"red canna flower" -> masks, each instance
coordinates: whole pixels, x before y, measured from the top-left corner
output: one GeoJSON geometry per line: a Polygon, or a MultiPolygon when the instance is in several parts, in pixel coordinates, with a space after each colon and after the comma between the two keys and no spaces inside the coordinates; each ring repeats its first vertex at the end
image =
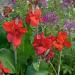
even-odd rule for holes
{"type": "Polygon", "coordinates": [[[59,33],[58,31],[57,41],[61,43],[63,43],[66,39],[67,41],[68,36],[66,32],[60,31],[59,33]]]}
{"type": "Polygon", "coordinates": [[[62,31],[61,30],[58,34],[57,39],[53,44],[55,48],[56,46],[57,50],[62,51],[63,47],[65,46],[69,48],[71,47],[71,43],[67,40],[68,36],[66,32],[62,31]]]}
{"type": "Polygon", "coordinates": [[[42,12],[41,14],[41,9],[38,7],[37,6],[34,10],[33,12],[33,10],[29,10],[28,15],[27,13],[26,20],[25,18],[26,23],[30,24],[30,25],[35,27],[38,26],[39,22],[40,22],[41,18],[40,19],[42,12]]]}
{"type": "Polygon", "coordinates": [[[45,37],[43,33],[36,35],[34,38],[33,46],[35,50],[37,55],[42,55],[47,49],[44,45],[45,40],[44,42],[45,37]]]}
{"type": "Polygon", "coordinates": [[[35,53],[36,51],[37,55],[41,55],[45,53],[46,50],[47,52],[47,49],[42,46],[37,47],[35,49],[35,53]]]}
{"type": "Polygon", "coordinates": [[[51,35],[47,37],[43,35],[45,34],[44,33],[38,34],[34,37],[33,47],[34,47],[36,54],[40,56],[46,60],[47,62],[54,57],[53,47],[54,48],[55,47],[58,51],[62,51],[63,47],[65,46],[69,48],[71,47],[71,44],[68,40],[68,36],[66,32],[62,31],[60,31],[59,33],[58,31],[58,36],[56,37],[51,35]]]}
{"type": "Polygon", "coordinates": [[[18,47],[21,43],[22,36],[27,32],[27,29],[25,28],[23,28],[23,24],[21,19],[18,19],[16,22],[16,19],[9,22],[5,22],[3,25],[3,29],[9,34],[7,34],[7,38],[8,42],[10,42],[16,47],[18,47]]]}
{"type": "Polygon", "coordinates": [[[37,55],[39,55],[45,58],[46,61],[47,59],[47,61],[52,58],[54,57],[54,52],[52,51],[53,43],[54,39],[55,41],[55,37],[53,36],[46,37],[45,38],[44,33],[40,33],[42,34],[37,34],[34,38],[33,46],[37,55]]]}
{"type": "Polygon", "coordinates": [[[53,44],[55,48],[57,48],[58,51],[62,51],[63,47],[63,44],[59,43],[56,42],[56,40],[53,44]]]}
{"type": "Polygon", "coordinates": [[[71,43],[69,41],[65,41],[67,42],[64,42],[64,46],[68,47],[69,49],[71,47],[71,43]]]}
{"type": "Polygon", "coordinates": [[[6,69],[0,60],[0,69],[2,73],[10,73],[10,71],[7,67],[6,69]]]}

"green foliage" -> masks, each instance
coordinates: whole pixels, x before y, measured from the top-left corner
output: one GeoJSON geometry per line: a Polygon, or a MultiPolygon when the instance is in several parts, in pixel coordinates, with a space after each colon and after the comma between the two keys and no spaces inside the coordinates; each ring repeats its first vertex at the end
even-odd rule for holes
{"type": "Polygon", "coordinates": [[[6,68],[10,69],[10,73],[15,73],[14,58],[14,55],[12,51],[11,51],[7,49],[4,48],[0,49],[0,60],[6,68]]]}
{"type": "MultiPolygon", "coordinates": [[[[34,50],[32,46],[30,39],[31,40],[30,36],[31,37],[32,36],[31,31],[30,29],[29,31],[24,37],[22,40],[22,44],[21,45],[17,50],[18,59],[17,68],[18,72],[23,71],[21,73],[23,74],[21,75],[25,75],[23,73],[25,73],[27,69],[27,65],[30,64],[32,64],[33,60],[33,57],[35,57],[34,54],[34,50]]],[[[20,73],[16,74],[18,75],[20,73]]]]}

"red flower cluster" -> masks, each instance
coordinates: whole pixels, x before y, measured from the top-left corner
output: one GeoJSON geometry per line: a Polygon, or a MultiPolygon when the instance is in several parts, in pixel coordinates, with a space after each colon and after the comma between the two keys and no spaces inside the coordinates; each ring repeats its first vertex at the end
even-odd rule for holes
{"type": "Polygon", "coordinates": [[[65,46],[69,48],[71,47],[71,43],[67,40],[68,36],[66,32],[64,32],[60,31],[58,34],[57,38],[53,45],[55,45],[53,46],[57,48],[57,50],[62,51],[63,47],[65,46]]]}
{"type": "Polygon", "coordinates": [[[45,60],[48,60],[54,57],[54,52],[52,50],[52,44],[55,39],[56,38],[52,36],[48,37],[46,37],[45,38],[44,33],[43,33],[36,35],[34,39],[33,45],[37,55],[45,56],[43,57],[47,59],[45,60]]]}
{"type": "Polygon", "coordinates": [[[42,12],[41,14],[41,9],[38,7],[37,7],[33,10],[29,10],[28,14],[27,15],[25,20],[26,22],[27,23],[35,27],[38,26],[39,23],[41,19],[40,19],[42,12]]]}
{"type": "Polygon", "coordinates": [[[71,43],[67,41],[67,37],[68,37],[66,32],[63,32],[61,31],[59,32],[57,37],[51,35],[47,37],[44,36],[44,33],[39,34],[34,37],[34,39],[33,46],[37,55],[45,56],[43,57],[47,60],[48,60],[54,57],[54,53],[52,49],[55,47],[58,51],[61,51],[62,50],[64,46],[69,47],[67,48],[71,47],[71,43]]]}
{"type": "Polygon", "coordinates": [[[5,22],[3,25],[3,29],[9,34],[7,34],[7,38],[8,42],[10,42],[16,47],[20,45],[21,43],[22,34],[23,36],[27,31],[27,29],[25,28],[23,28],[23,24],[21,19],[18,19],[16,22],[16,19],[9,22],[5,22]]]}
{"type": "Polygon", "coordinates": [[[2,73],[10,73],[10,71],[7,67],[6,69],[0,60],[0,70],[2,75],[4,74],[2,73]]]}

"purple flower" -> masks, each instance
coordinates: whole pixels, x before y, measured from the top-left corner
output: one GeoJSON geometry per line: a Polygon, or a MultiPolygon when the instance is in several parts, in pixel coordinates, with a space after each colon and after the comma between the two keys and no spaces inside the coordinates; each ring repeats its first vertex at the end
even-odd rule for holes
{"type": "Polygon", "coordinates": [[[75,28],[75,21],[65,21],[64,25],[64,29],[70,30],[71,28],[75,28]]]}
{"type": "Polygon", "coordinates": [[[63,0],[62,3],[63,8],[67,8],[75,4],[75,0],[63,0]]]}
{"type": "Polygon", "coordinates": [[[48,17],[47,16],[43,16],[43,18],[42,18],[44,23],[48,23],[48,17]]]}
{"type": "Polygon", "coordinates": [[[44,16],[42,17],[43,23],[45,23],[56,24],[58,21],[58,17],[56,13],[54,12],[49,12],[44,16]]]}

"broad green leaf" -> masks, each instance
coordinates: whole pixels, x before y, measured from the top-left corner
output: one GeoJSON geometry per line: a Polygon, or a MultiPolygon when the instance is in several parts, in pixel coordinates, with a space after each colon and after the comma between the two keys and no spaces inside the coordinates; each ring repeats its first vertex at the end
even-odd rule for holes
{"type": "Polygon", "coordinates": [[[14,61],[14,57],[13,52],[12,52],[7,49],[0,49],[0,60],[3,64],[5,67],[10,69],[10,73],[15,73],[14,61]]]}

